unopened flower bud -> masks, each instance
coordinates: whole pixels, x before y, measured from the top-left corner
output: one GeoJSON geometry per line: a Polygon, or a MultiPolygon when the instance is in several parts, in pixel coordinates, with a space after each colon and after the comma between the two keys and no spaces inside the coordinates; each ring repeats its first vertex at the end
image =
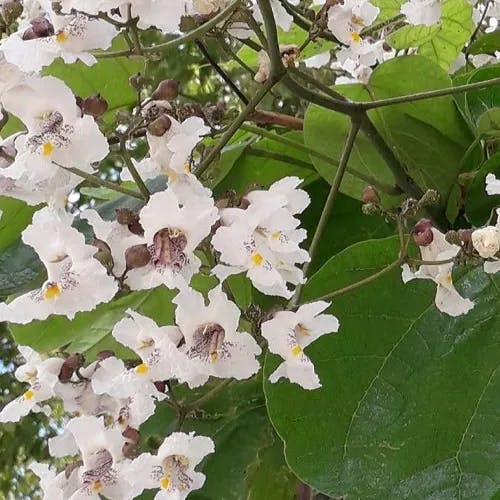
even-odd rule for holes
{"type": "Polygon", "coordinates": [[[160,82],[158,86],[155,90],[151,95],[153,100],[165,100],[169,101],[177,98],[179,93],[179,82],[175,80],[168,79],[160,82]]]}
{"type": "Polygon", "coordinates": [[[122,436],[132,443],[137,444],[140,442],[140,435],[139,431],[129,426],[122,432],[122,436]]]}
{"type": "Polygon", "coordinates": [[[114,261],[112,255],[111,250],[107,243],[101,240],[94,238],[91,244],[99,250],[94,254],[94,258],[100,262],[106,269],[112,269],[114,265],[114,261]]]}
{"type": "Polygon", "coordinates": [[[428,189],[420,199],[419,202],[419,206],[422,207],[432,206],[438,204],[440,199],[440,195],[439,194],[436,190],[430,189],[428,189]]]}
{"type": "Polygon", "coordinates": [[[498,229],[493,226],[488,226],[476,230],[472,232],[472,243],[474,248],[482,258],[488,259],[494,257],[500,249],[500,234],[498,229]]]}
{"type": "Polygon", "coordinates": [[[136,444],[129,442],[127,442],[123,444],[122,450],[123,456],[126,458],[133,459],[137,457],[138,455],[138,449],[136,444]]]}
{"type": "Polygon", "coordinates": [[[23,12],[23,7],[22,3],[18,0],[9,0],[2,3],[1,10],[1,14],[7,25],[9,25],[15,21],[23,12]]]}
{"type": "Polygon", "coordinates": [[[100,351],[96,356],[96,357],[98,361],[102,361],[111,357],[115,357],[115,353],[111,350],[102,350],[104,351],[100,351]]]}
{"type": "Polygon", "coordinates": [[[80,354],[73,354],[66,358],[66,359],[61,367],[59,374],[59,380],[64,383],[69,382],[76,370],[82,367],[84,363],[84,356],[80,354]]]}
{"type": "Polygon", "coordinates": [[[459,232],[453,230],[449,230],[445,235],[445,239],[448,243],[456,245],[461,245],[461,238],[460,240],[459,232]]]}
{"type": "Polygon", "coordinates": [[[129,84],[136,90],[141,90],[144,85],[146,81],[146,80],[140,72],[129,77],[129,84]]]}
{"type": "Polygon", "coordinates": [[[167,386],[165,381],[155,381],[154,384],[156,388],[159,392],[165,393],[167,389],[167,386]]]}
{"type": "Polygon", "coordinates": [[[162,114],[156,119],[148,125],[147,130],[152,136],[160,137],[170,130],[172,124],[171,120],[168,115],[162,114]]]}
{"type": "Polygon", "coordinates": [[[472,236],[473,230],[471,229],[459,229],[457,233],[459,241],[464,243],[467,244],[472,242],[472,236]]]}
{"type": "Polygon", "coordinates": [[[146,266],[150,262],[151,258],[151,254],[147,247],[144,243],[143,245],[135,245],[131,247],[126,250],[125,255],[126,265],[127,269],[134,269],[146,266]]]}
{"type": "Polygon", "coordinates": [[[81,108],[83,113],[94,117],[98,117],[104,114],[108,109],[108,102],[98,94],[93,96],[90,96],[82,100],[81,104],[81,108]]]}
{"type": "Polygon", "coordinates": [[[416,244],[420,246],[427,246],[431,244],[433,240],[434,236],[432,230],[432,222],[428,219],[421,219],[415,226],[413,232],[413,238],[416,244]]]}
{"type": "Polygon", "coordinates": [[[379,215],[381,214],[381,210],[378,204],[370,203],[366,203],[362,205],[361,209],[363,214],[366,215],[379,215]]]}
{"type": "Polygon", "coordinates": [[[23,40],[28,40],[36,38],[45,38],[54,35],[54,27],[48,19],[44,17],[39,17],[34,19],[30,23],[32,28],[28,28],[23,35],[23,40]]]}
{"type": "Polygon", "coordinates": [[[138,220],[138,215],[133,211],[127,208],[119,208],[115,210],[116,215],[116,219],[118,223],[124,225],[128,225],[138,220]]]}
{"type": "Polygon", "coordinates": [[[368,203],[377,204],[381,201],[380,200],[379,196],[376,190],[373,186],[365,186],[362,192],[362,199],[363,203],[368,203]]]}

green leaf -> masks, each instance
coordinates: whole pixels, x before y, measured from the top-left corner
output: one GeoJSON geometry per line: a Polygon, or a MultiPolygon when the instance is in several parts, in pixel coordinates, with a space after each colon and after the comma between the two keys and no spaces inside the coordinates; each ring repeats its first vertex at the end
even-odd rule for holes
{"type": "Polygon", "coordinates": [[[440,29],[439,25],[428,26],[422,25],[407,25],[392,33],[387,39],[387,41],[394,49],[399,50],[410,48],[419,47],[433,38],[440,29]]]}
{"type": "Polygon", "coordinates": [[[15,293],[25,293],[41,285],[46,276],[46,272],[37,255],[32,248],[26,245],[25,246],[20,239],[0,251],[0,297],[4,298],[15,293]]]}
{"type": "Polygon", "coordinates": [[[432,26],[406,26],[395,32],[388,38],[388,42],[395,48],[399,50],[405,48],[418,47],[418,54],[425,56],[440,65],[443,69],[448,70],[470,37],[474,29],[474,24],[472,20],[472,5],[466,0],[445,0],[442,4],[442,16],[439,24],[432,26]]]}
{"type": "Polygon", "coordinates": [[[405,3],[405,0],[373,0],[370,2],[381,10],[374,24],[381,22],[400,15],[400,9],[402,4],[405,3]]]}
{"type": "MultiPolygon", "coordinates": [[[[80,61],[69,66],[59,59],[43,70],[43,74],[58,77],[66,83],[77,96],[86,97],[90,95],[99,94],[107,100],[109,106],[108,113],[136,102],[136,93],[129,83],[129,76],[142,71],[144,64],[142,57],[100,58],[96,64],[89,67],[80,61]]],[[[123,38],[118,36],[114,41],[110,50],[121,50],[127,47],[123,38]]]]}
{"type": "Polygon", "coordinates": [[[465,209],[467,217],[474,226],[481,226],[487,223],[494,209],[500,206],[500,195],[487,195],[485,189],[485,181],[486,177],[489,173],[493,173],[498,178],[500,178],[500,153],[496,153],[483,163],[481,167],[476,173],[467,194],[465,209]]]}
{"type": "Polygon", "coordinates": [[[0,218],[0,250],[14,243],[19,237],[21,233],[31,222],[32,216],[38,207],[29,206],[25,202],[12,198],[0,196],[0,210],[2,214],[0,218]]]}
{"type": "MultiPolygon", "coordinates": [[[[465,111],[473,124],[477,123],[482,114],[495,107],[500,107],[500,86],[496,85],[479,90],[470,91],[465,94],[465,111]]],[[[470,73],[467,79],[467,83],[474,83],[491,79],[496,78],[500,76],[500,65],[494,65],[480,68],[470,73]]]]}
{"type": "MultiPolygon", "coordinates": [[[[335,159],[337,164],[332,164],[311,156],[311,160],[322,177],[331,183],[335,175],[349,129],[349,120],[347,116],[315,105],[310,105],[307,109],[304,121],[304,139],[305,145],[335,159]]],[[[340,188],[341,192],[358,199],[367,183],[363,176],[370,176],[385,184],[394,185],[394,177],[385,162],[375,149],[370,141],[361,131],[357,137],[348,165],[348,169],[340,188]],[[355,171],[362,174],[358,176],[355,171]]],[[[371,101],[369,92],[360,84],[339,86],[335,89],[352,100],[359,101],[371,101]]]]}
{"type": "MultiPolygon", "coordinates": [[[[308,154],[303,152],[292,149],[269,139],[263,139],[254,143],[255,149],[276,157],[263,157],[252,155],[250,151],[245,151],[236,161],[233,167],[217,186],[214,191],[217,196],[229,191],[234,191],[239,195],[245,193],[248,188],[257,185],[266,188],[276,181],[286,176],[297,176],[304,179],[306,185],[318,178],[313,168],[308,154]],[[291,163],[286,157],[301,163],[299,165],[291,163]],[[280,159],[280,155],[287,155],[280,159]]],[[[284,136],[296,141],[303,142],[302,132],[287,132],[284,136]]]]}
{"type": "Polygon", "coordinates": [[[468,50],[469,54],[475,55],[476,54],[494,54],[495,52],[500,50],[500,31],[496,30],[496,31],[490,33],[486,33],[481,36],[471,44],[468,50]]]}
{"type": "Polygon", "coordinates": [[[483,136],[488,137],[500,137],[500,108],[496,107],[488,110],[480,116],[478,124],[478,133],[483,136]]]}
{"type": "Polygon", "coordinates": [[[120,194],[116,191],[100,186],[102,187],[81,187],[79,191],[82,194],[89,197],[101,200],[105,200],[109,201],[120,197],[120,194]]]}
{"type": "MultiPolygon", "coordinates": [[[[474,138],[461,115],[457,110],[452,96],[383,107],[370,114],[376,126],[407,170],[410,175],[422,189],[438,189],[445,204],[458,175],[462,158],[474,138]]],[[[434,63],[428,59],[420,56],[406,56],[387,61],[375,69],[370,79],[369,87],[376,99],[380,99],[411,94],[423,91],[451,87],[452,83],[448,75],[434,63]]]]}
{"type": "MultiPolygon", "coordinates": [[[[368,285],[336,298],[332,310],[341,320],[340,334],[322,337],[306,352],[314,362],[323,385],[320,390],[309,392],[287,383],[265,384],[266,397],[271,420],[285,443],[287,462],[297,475],[316,488],[332,497],[370,498],[387,500],[437,498],[444,500],[461,498],[490,499],[500,488],[500,457],[496,451],[500,443],[498,431],[500,383],[499,369],[500,349],[499,280],[476,269],[462,277],[459,288],[475,301],[475,308],[465,317],[452,318],[441,313],[434,306],[435,285],[427,282],[402,284],[399,270],[394,270],[368,285]]],[[[330,290],[353,282],[386,266],[397,255],[398,243],[393,239],[358,243],[330,260],[306,285],[305,300],[311,300],[330,290]]],[[[276,366],[275,359],[266,360],[266,374],[276,366]]]]}

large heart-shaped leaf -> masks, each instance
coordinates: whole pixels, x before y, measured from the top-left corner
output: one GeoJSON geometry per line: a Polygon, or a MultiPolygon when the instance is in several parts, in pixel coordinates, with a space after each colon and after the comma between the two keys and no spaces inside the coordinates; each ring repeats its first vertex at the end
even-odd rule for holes
{"type": "MultiPolygon", "coordinates": [[[[464,275],[460,284],[463,293],[475,300],[475,308],[465,317],[451,318],[437,311],[433,303],[434,287],[431,283],[403,284],[396,269],[368,285],[337,298],[331,310],[340,318],[341,328],[339,335],[323,337],[306,352],[314,361],[323,385],[320,390],[310,392],[284,382],[264,385],[271,421],[284,441],[287,461],[296,474],[321,491],[334,497],[365,499],[438,498],[444,500],[461,498],[490,499],[500,490],[500,436],[498,432],[500,384],[499,370],[500,348],[499,280],[476,270],[464,275]]],[[[305,291],[305,299],[309,300],[371,274],[387,265],[398,252],[397,241],[387,239],[356,244],[332,259],[310,280],[305,291]]],[[[265,366],[268,374],[277,364],[270,356],[265,366]]]]}

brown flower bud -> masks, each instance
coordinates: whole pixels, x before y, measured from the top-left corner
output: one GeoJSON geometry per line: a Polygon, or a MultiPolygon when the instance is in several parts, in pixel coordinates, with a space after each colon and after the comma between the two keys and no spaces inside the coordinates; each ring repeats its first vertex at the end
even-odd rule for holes
{"type": "Polygon", "coordinates": [[[165,100],[169,101],[177,98],[179,93],[179,82],[175,80],[168,79],[160,82],[158,86],[155,90],[151,95],[152,100],[165,100]]]}
{"type": "Polygon", "coordinates": [[[363,203],[370,203],[377,204],[381,201],[380,200],[379,196],[376,190],[373,186],[367,185],[369,186],[365,186],[362,192],[362,199],[363,203]]]}
{"type": "Polygon", "coordinates": [[[138,214],[131,210],[127,208],[119,208],[115,210],[116,215],[116,219],[118,223],[124,225],[128,225],[138,220],[138,214]]]}
{"type": "Polygon", "coordinates": [[[9,0],[2,3],[1,9],[1,14],[7,25],[9,25],[15,21],[23,12],[23,7],[22,3],[18,0],[9,0]]]}
{"type": "Polygon", "coordinates": [[[137,444],[140,442],[140,435],[139,431],[129,426],[122,432],[122,436],[132,443],[137,444]]]}
{"type": "Polygon", "coordinates": [[[421,219],[415,226],[412,233],[415,243],[420,246],[427,246],[431,244],[434,236],[432,230],[432,222],[428,219],[421,219]]]}
{"type": "Polygon", "coordinates": [[[64,383],[70,381],[72,376],[76,370],[83,366],[84,362],[84,356],[80,354],[74,354],[69,356],[68,356],[61,367],[59,374],[59,380],[64,383]]]}
{"type": "Polygon", "coordinates": [[[144,243],[143,245],[136,245],[131,247],[126,250],[125,255],[126,265],[127,269],[134,269],[146,266],[150,262],[151,258],[151,254],[147,247],[144,243]]]}
{"type": "Polygon", "coordinates": [[[138,448],[136,444],[129,442],[124,443],[124,444],[122,448],[123,457],[132,459],[137,457],[138,455],[138,448]]]}
{"type": "Polygon", "coordinates": [[[38,17],[30,22],[32,30],[36,38],[45,38],[51,36],[55,34],[54,27],[48,19],[44,17],[38,17]]]}
{"type": "Polygon", "coordinates": [[[140,72],[129,77],[129,84],[136,90],[141,90],[146,80],[140,72]]]}
{"type": "Polygon", "coordinates": [[[90,96],[82,100],[81,107],[83,113],[94,117],[98,117],[104,114],[108,109],[108,102],[98,94],[93,96],[90,96]]]}
{"type": "Polygon", "coordinates": [[[102,361],[111,357],[115,357],[115,353],[111,350],[102,350],[104,351],[100,351],[96,356],[97,360],[102,361]]]}
{"type": "Polygon", "coordinates": [[[92,241],[92,245],[98,249],[96,253],[94,254],[94,258],[100,262],[105,268],[111,270],[114,265],[114,261],[112,255],[111,250],[107,243],[94,237],[92,241]]]}
{"type": "Polygon", "coordinates": [[[472,242],[472,236],[473,230],[471,229],[459,229],[457,233],[458,233],[458,240],[464,243],[467,244],[472,242]]]}
{"type": "Polygon", "coordinates": [[[159,392],[165,393],[167,388],[166,382],[164,381],[155,381],[154,384],[156,388],[159,392]]]}
{"type": "Polygon", "coordinates": [[[172,123],[170,118],[167,114],[162,114],[148,125],[147,130],[152,136],[160,137],[170,130],[172,123]]]}

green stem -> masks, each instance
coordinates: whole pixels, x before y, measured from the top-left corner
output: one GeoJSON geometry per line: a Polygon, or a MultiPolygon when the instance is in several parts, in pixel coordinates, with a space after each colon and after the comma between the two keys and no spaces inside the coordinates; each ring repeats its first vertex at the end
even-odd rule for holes
{"type": "Polygon", "coordinates": [[[81,177],[87,181],[91,184],[98,187],[104,187],[119,193],[142,200],[143,200],[141,193],[123,187],[117,184],[101,179],[97,176],[93,175],[74,167],[66,167],[58,163],[53,161],[53,163],[60,168],[81,177]]]}
{"type": "Polygon", "coordinates": [[[209,391],[205,394],[191,403],[185,406],[186,413],[187,412],[201,407],[209,401],[216,395],[228,386],[234,379],[225,379],[209,391]]]}
{"type": "MultiPolygon", "coordinates": [[[[306,153],[310,156],[323,161],[331,165],[338,167],[339,162],[337,159],[324,154],[301,143],[275,133],[271,132],[266,129],[247,124],[243,124],[241,129],[261,136],[273,141],[306,153]]],[[[347,172],[372,185],[378,189],[388,194],[393,195],[401,194],[401,190],[395,186],[391,186],[380,182],[375,178],[360,172],[356,169],[348,167],[347,172]]]]}
{"type": "Polygon", "coordinates": [[[122,136],[120,139],[120,150],[122,158],[132,177],[137,185],[139,189],[142,194],[142,198],[147,202],[149,201],[150,195],[149,191],[143,180],[134,165],[132,161],[129,153],[126,147],[126,136],[122,136]]]}
{"type": "Polygon", "coordinates": [[[461,172],[464,166],[466,161],[477,146],[480,142],[482,138],[479,134],[470,145],[465,152],[460,162],[459,168],[458,171],[461,172]]]}
{"type": "MultiPolygon", "coordinates": [[[[334,206],[347,166],[350,156],[354,146],[355,140],[361,125],[361,117],[351,117],[351,125],[338,167],[329,193],[310,246],[309,249],[310,261],[303,266],[303,271],[305,277],[313,260],[334,206]]],[[[293,308],[299,303],[303,287],[302,283],[296,287],[294,295],[290,301],[289,308],[293,308]]]]}
{"type": "Polygon", "coordinates": [[[357,282],[342,288],[334,291],[315,299],[315,301],[326,300],[330,300],[335,297],[349,292],[369,283],[372,282],[396,268],[400,266],[402,262],[398,259],[379,271],[357,282]]]}
{"type": "Polygon", "coordinates": [[[182,36],[155,46],[147,47],[143,49],[144,53],[148,53],[166,50],[176,47],[179,45],[187,43],[201,38],[209,31],[216,26],[230,17],[237,8],[239,8],[241,4],[241,0],[236,0],[211,19],[196,29],[182,36]]]}
{"type": "Polygon", "coordinates": [[[421,92],[409,95],[371,101],[371,102],[356,103],[357,107],[364,110],[368,110],[397,104],[413,102],[437,97],[441,97],[466,92],[472,90],[477,90],[486,88],[500,84],[500,77],[475,83],[466,84],[448,88],[421,92]]]}
{"type": "Polygon", "coordinates": [[[407,17],[403,14],[399,14],[395,16],[384,21],[366,28],[361,31],[360,35],[363,37],[374,33],[382,29],[403,20],[407,17]]]}
{"type": "Polygon", "coordinates": [[[212,148],[207,156],[203,159],[195,170],[195,174],[199,176],[205,172],[205,171],[220,153],[225,146],[239,129],[250,114],[254,111],[256,107],[272,88],[276,83],[273,79],[269,79],[259,90],[250,101],[235,120],[228,128],[221,137],[216,145],[212,148]]]}

